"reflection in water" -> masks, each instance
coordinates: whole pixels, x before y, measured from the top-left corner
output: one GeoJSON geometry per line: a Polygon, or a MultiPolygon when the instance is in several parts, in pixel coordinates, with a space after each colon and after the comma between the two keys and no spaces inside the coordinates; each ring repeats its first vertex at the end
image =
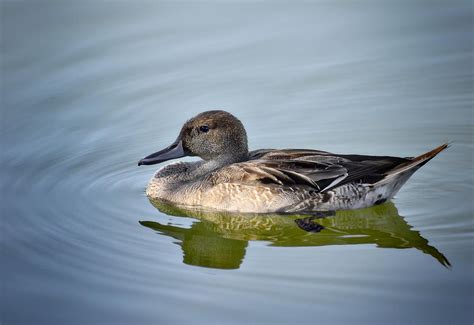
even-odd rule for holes
{"type": "Polygon", "coordinates": [[[447,258],[434,247],[429,245],[427,240],[421,236],[419,232],[413,230],[399,214],[394,204],[390,202],[382,205],[367,209],[348,211],[338,211],[335,215],[327,217],[320,216],[310,217],[306,215],[239,214],[224,212],[193,210],[178,207],[152,199],[151,203],[162,212],[171,215],[199,219],[189,229],[170,225],[165,225],[151,221],[140,221],[142,225],[179,240],[184,256],[182,261],[186,264],[205,267],[225,269],[238,269],[244,258],[248,241],[258,240],[271,242],[271,246],[293,247],[304,246],[347,245],[360,244],[374,244],[382,248],[415,248],[432,256],[445,266],[451,266],[447,258]],[[313,223],[315,227],[309,227],[307,223],[313,223]]]}

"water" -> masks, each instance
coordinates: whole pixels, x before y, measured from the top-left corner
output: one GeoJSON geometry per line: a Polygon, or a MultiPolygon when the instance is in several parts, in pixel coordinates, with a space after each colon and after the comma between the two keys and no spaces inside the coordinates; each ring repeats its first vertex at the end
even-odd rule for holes
{"type": "Polygon", "coordinates": [[[472,2],[363,2],[233,3],[226,5],[203,2],[109,2],[1,1],[1,9],[1,247],[1,324],[64,324],[279,323],[470,324],[474,321],[473,236],[473,24],[472,2]],[[313,234],[297,227],[293,217],[207,214],[151,204],[143,193],[155,167],[136,167],[137,160],[172,143],[182,123],[200,110],[223,108],[236,114],[246,125],[251,149],[274,147],[315,148],[334,152],[408,156],[423,153],[448,140],[453,145],[416,173],[392,202],[372,209],[348,212],[317,220],[325,229],[313,234]]]}

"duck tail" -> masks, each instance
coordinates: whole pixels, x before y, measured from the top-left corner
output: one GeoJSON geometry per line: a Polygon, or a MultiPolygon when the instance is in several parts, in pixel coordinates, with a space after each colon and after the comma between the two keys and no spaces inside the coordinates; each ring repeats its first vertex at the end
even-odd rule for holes
{"type": "Polygon", "coordinates": [[[397,169],[401,168],[405,170],[412,168],[416,166],[419,168],[425,164],[441,152],[449,147],[449,143],[446,143],[432,150],[414,158],[411,161],[398,166],[395,168],[397,169]]]}
{"type": "Polygon", "coordinates": [[[383,179],[378,182],[380,183],[385,183],[390,180],[403,174],[407,174],[405,180],[410,176],[417,170],[441,152],[449,147],[449,143],[446,143],[430,151],[416,157],[410,159],[410,161],[403,163],[388,171],[383,179]]]}
{"type": "Polygon", "coordinates": [[[423,164],[427,162],[433,158],[438,154],[443,151],[449,147],[449,144],[447,143],[444,144],[430,151],[419,156],[414,158],[414,161],[419,161],[423,164]]]}

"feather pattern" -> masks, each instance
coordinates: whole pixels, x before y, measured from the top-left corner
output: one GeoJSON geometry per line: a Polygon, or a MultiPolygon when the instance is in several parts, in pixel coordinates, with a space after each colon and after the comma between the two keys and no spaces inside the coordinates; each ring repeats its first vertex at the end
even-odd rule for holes
{"type": "MultiPolygon", "coordinates": [[[[293,149],[279,150],[264,149],[250,152],[248,161],[228,166],[233,170],[226,174],[232,174],[231,182],[250,181],[255,183],[272,184],[283,186],[306,186],[317,192],[323,192],[335,187],[354,181],[372,184],[384,177],[384,173],[398,165],[411,161],[410,158],[403,158],[383,156],[339,155],[327,152],[315,150],[301,150],[293,149]]],[[[224,173],[221,168],[219,174],[224,173]]]]}
{"type": "Polygon", "coordinates": [[[138,165],[150,165],[185,156],[198,156],[203,160],[168,165],[160,169],[149,182],[146,192],[149,197],[187,206],[198,206],[220,210],[246,212],[258,212],[311,213],[315,211],[363,208],[382,203],[392,198],[413,173],[447,147],[445,144],[415,158],[408,157],[374,156],[346,154],[336,154],[319,150],[293,149],[276,150],[272,149],[263,149],[249,152],[246,131],[241,122],[233,115],[224,111],[208,111],[197,115],[184,124],[177,139],[169,146],[140,160],[138,165]]]}

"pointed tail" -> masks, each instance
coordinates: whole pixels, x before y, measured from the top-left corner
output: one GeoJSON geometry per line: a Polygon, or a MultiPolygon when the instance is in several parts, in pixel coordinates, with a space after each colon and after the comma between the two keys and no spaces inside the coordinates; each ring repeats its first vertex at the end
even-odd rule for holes
{"type": "Polygon", "coordinates": [[[446,143],[428,152],[416,157],[409,161],[401,164],[386,173],[386,177],[378,183],[384,183],[406,172],[409,172],[408,177],[412,174],[417,170],[442,151],[450,146],[446,143]]]}
{"type": "Polygon", "coordinates": [[[447,143],[444,144],[432,150],[417,157],[415,157],[411,163],[415,163],[415,161],[418,165],[420,164],[424,164],[433,158],[439,153],[449,147],[449,144],[447,143]]]}

